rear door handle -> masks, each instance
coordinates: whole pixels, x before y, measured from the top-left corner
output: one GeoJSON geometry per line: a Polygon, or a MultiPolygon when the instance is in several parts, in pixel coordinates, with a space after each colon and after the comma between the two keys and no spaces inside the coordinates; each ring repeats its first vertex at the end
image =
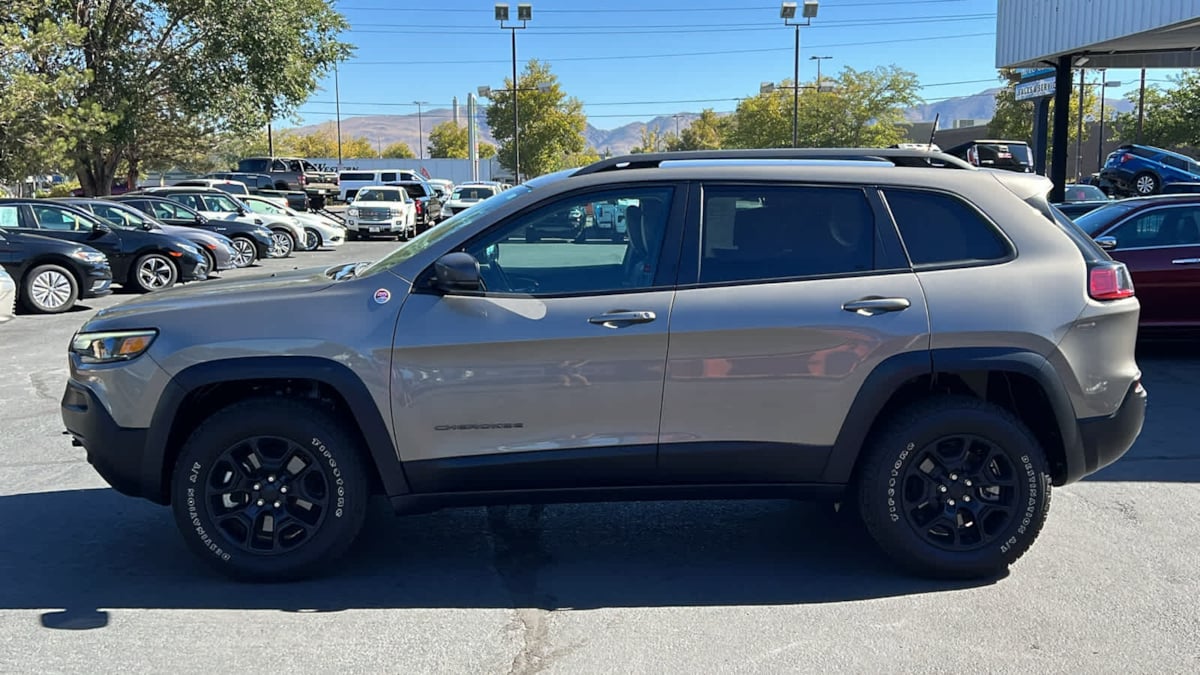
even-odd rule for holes
{"type": "Polygon", "coordinates": [[[648,323],[656,320],[656,314],[652,311],[633,311],[617,310],[589,318],[589,323],[600,325],[610,328],[617,328],[629,325],[648,323]]]}
{"type": "Polygon", "coordinates": [[[1176,259],[1172,260],[1172,264],[1180,265],[1195,264],[1200,264],[1200,258],[1186,258],[1182,259],[1176,259]]]}
{"type": "Polygon", "coordinates": [[[873,316],[880,313],[903,311],[911,306],[910,301],[906,298],[867,297],[847,302],[842,305],[843,310],[857,313],[864,316],[873,316]]]}

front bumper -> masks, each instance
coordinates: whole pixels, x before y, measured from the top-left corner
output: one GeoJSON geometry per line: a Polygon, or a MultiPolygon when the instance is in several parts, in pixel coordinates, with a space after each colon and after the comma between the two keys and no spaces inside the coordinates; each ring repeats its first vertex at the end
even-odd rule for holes
{"type": "Polygon", "coordinates": [[[161,501],[163,482],[161,471],[147,472],[146,450],[149,429],[133,429],[120,427],[90,389],[69,380],[61,404],[61,416],[68,432],[86,451],[88,461],[107,483],[119,492],[127,495],[161,501]]]}
{"type": "Polygon", "coordinates": [[[110,266],[106,263],[101,266],[88,268],[80,286],[80,298],[95,298],[107,296],[113,292],[111,287],[113,279],[110,266]]]}
{"type": "Polygon", "coordinates": [[[1085,463],[1084,475],[1090,474],[1116,461],[1130,449],[1136,440],[1143,426],[1147,405],[1147,393],[1140,380],[1133,382],[1120,406],[1112,415],[1079,420],[1078,425],[1085,463]]]}
{"type": "Polygon", "coordinates": [[[356,217],[348,217],[346,223],[347,231],[356,232],[362,234],[399,234],[410,231],[412,228],[405,223],[403,217],[398,217],[391,219],[382,221],[368,220],[370,221],[361,220],[356,217]]]}

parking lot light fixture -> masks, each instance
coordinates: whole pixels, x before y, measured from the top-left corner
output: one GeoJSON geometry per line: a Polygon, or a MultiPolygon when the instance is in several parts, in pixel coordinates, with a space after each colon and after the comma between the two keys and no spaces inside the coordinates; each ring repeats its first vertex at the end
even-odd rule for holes
{"type": "Polygon", "coordinates": [[[496,4],[494,15],[502,30],[511,30],[512,79],[514,176],[514,183],[520,183],[520,175],[519,123],[517,54],[516,49],[516,30],[527,28],[527,22],[532,20],[532,5],[527,3],[522,3],[517,5],[517,20],[521,25],[508,24],[509,16],[509,4],[496,4]]]}
{"type": "Polygon", "coordinates": [[[422,114],[422,105],[428,105],[429,103],[425,101],[414,101],[413,103],[418,107],[418,139],[419,159],[424,159],[423,131],[422,114]]]}
{"type": "Polygon", "coordinates": [[[793,98],[792,147],[798,147],[798,111],[800,86],[799,81],[800,27],[810,25],[812,19],[816,17],[819,7],[819,0],[804,0],[802,11],[803,22],[793,22],[797,9],[797,2],[785,2],[781,4],[780,17],[784,20],[784,25],[794,27],[795,36],[794,41],[793,98]]]}

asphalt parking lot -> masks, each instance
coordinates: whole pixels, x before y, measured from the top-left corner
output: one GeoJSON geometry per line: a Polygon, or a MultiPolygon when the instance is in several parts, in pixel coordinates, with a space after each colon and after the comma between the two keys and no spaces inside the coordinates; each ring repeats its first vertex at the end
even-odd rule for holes
{"type": "MultiPolygon", "coordinates": [[[[1146,428],[1129,456],[1089,480],[1054,491],[1050,520],[1035,546],[1004,579],[983,583],[947,583],[912,579],[893,571],[860,530],[820,506],[782,501],[601,505],[457,509],[399,519],[376,507],[358,545],[340,568],[323,580],[292,584],[244,585],[219,579],[184,547],[167,509],[116,494],[105,485],[63,433],[57,407],[66,375],[65,344],[92,312],[130,297],[120,293],[61,316],[21,316],[0,326],[0,430],[0,672],[195,672],[232,671],[525,673],[662,672],[1028,672],[1147,673],[1200,671],[1200,518],[1200,445],[1196,440],[1200,345],[1142,345],[1140,360],[1151,404],[1146,428]]],[[[228,277],[380,257],[395,243],[357,243],[221,275],[228,277]]]]}

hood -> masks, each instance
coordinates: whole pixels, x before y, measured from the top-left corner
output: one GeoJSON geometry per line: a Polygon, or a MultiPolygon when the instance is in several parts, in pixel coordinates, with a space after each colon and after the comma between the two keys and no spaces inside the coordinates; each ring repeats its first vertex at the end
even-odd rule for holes
{"type": "Polygon", "coordinates": [[[356,201],[350,204],[350,208],[359,207],[392,208],[406,205],[406,202],[390,201],[356,201]]]}
{"type": "MultiPolygon", "coordinates": [[[[160,315],[173,315],[169,321],[173,326],[185,321],[183,314],[219,314],[225,321],[250,322],[257,321],[263,307],[312,294],[336,283],[325,273],[328,268],[320,267],[257,275],[233,280],[210,280],[200,284],[188,284],[136,297],[116,306],[101,310],[84,326],[87,331],[143,327],[158,327],[160,315]]],[[[204,320],[197,316],[194,320],[204,320]]]]}

